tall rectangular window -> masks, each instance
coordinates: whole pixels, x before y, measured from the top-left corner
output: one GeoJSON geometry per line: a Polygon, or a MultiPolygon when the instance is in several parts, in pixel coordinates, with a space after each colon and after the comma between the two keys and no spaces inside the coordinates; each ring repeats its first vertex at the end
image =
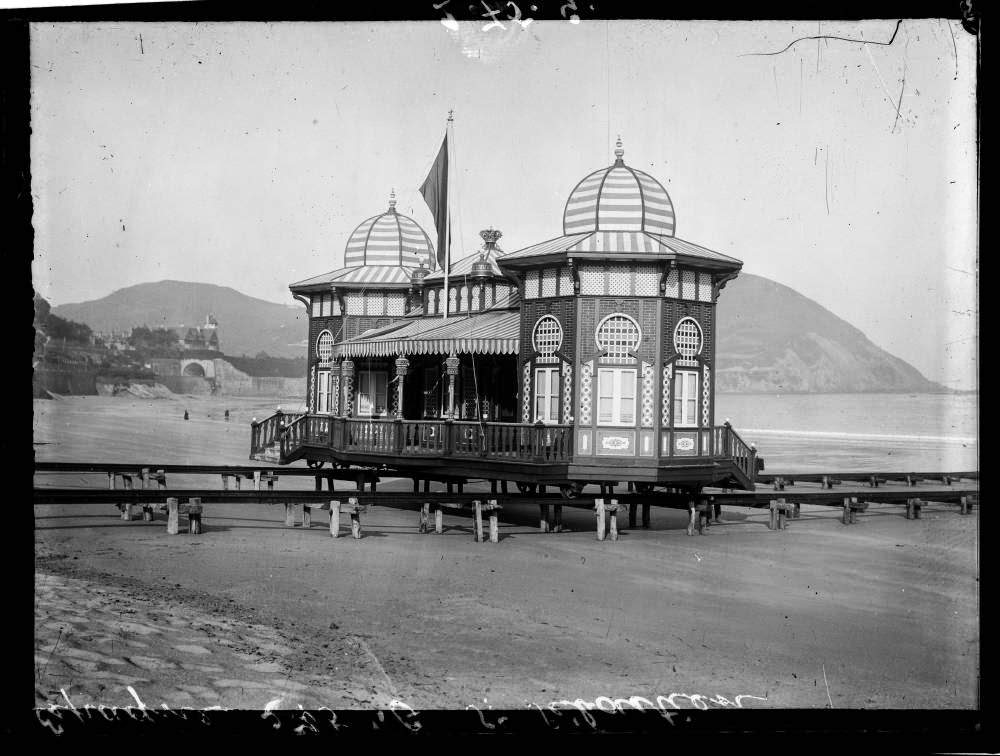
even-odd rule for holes
{"type": "Polygon", "coordinates": [[[317,413],[330,413],[330,386],[331,372],[327,370],[317,371],[317,385],[316,389],[317,393],[317,413]]]}
{"type": "Polygon", "coordinates": [[[693,371],[677,371],[674,376],[673,397],[674,423],[675,427],[697,427],[698,423],[697,415],[698,395],[698,373],[693,371]]]}
{"type": "Polygon", "coordinates": [[[559,373],[558,367],[549,367],[547,368],[537,368],[535,372],[535,421],[541,420],[547,423],[558,423],[559,373]]]}
{"type": "Polygon", "coordinates": [[[311,313],[312,317],[319,317],[321,313],[321,309],[322,295],[315,294],[311,296],[311,313]]]}
{"type": "Polygon", "coordinates": [[[331,294],[323,294],[322,297],[321,312],[321,316],[330,316],[332,308],[332,298],[333,298],[331,294]]]}
{"type": "Polygon", "coordinates": [[[598,425],[617,425],[630,426],[635,424],[635,415],[637,371],[633,369],[613,368],[600,368],[598,372],[598,425]]]}
{"type": "Polygon", "coordinates": [[[371,417],[385,415],[387,406],[387,371],[360,371],[358,375],[357,408],[357,416],[362,417],[371,417]]]}

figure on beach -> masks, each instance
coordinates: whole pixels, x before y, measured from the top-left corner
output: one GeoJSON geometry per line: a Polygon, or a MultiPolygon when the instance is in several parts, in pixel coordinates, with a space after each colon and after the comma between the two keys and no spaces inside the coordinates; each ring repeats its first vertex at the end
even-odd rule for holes
{"type": "Polygon", "coordinates": [[[183,419],[185,420],[189,420],[189,414],[187,410],[184,411],[183,419]]]}

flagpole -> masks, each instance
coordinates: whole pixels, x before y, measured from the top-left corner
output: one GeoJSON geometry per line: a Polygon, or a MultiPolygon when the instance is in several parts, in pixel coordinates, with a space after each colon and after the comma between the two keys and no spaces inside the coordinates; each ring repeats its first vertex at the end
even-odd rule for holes
{"type": "Polygon", "coordinates": [[[447,320],[449,313],[450,292],[449,287],[450,259],[451,238],[450,227],[451,214],[450,212],[451,196],[455,188],[452,181],[452,165],[451,152],[453,121],[453,110],[449,110],[446,128],[447,172],[446,185],[445,234],[446,254],[445,259],[444,286],[442,294],[444,298],[443,319],[447,320]]]}

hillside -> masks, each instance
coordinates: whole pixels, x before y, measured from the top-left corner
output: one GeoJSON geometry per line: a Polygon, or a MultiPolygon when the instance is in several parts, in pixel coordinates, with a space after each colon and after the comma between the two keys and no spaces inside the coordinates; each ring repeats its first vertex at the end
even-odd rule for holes
{"type": "MultiPolygon", "coordinates": [[[[827,393],[875,392],[931,392],[944,390],[922,376],[914,367],[874,345],[860,330],[788,287],[758,276],[744,274],[728,284],[719,300],[717,389],[721,392],[804,392],[827,393]]],[[[53,314],[87,324],[96,331],[126,329],[136,325],[199,325],[210,311],[218,317],[221,348],[228,355],[255,355],[262,351],[277,357],[303,358],[307,322],[306,309],[300,305],[284,305],[250,297],[230,288],[206,284],[165,281],[127,287],[97,301],[54,307],[53,314]]]]}
{"type": "Polygon", "coordinates": [[[942,387],[928,380],[911,365],[877,347],[859,330],[813,301],[786,286],[765,278],[749,274],[742,274],[724,288],[718,304],[717,391],[755,393],[766,392],[850,393],[857,392],[927,392],[944,391],[942,387]]]}
{"type": "Polygon", "coordinates": [[[222,351],[229,355],[255,355],[262,351],[274,357],[301,357],[304,353],[303,343],[307,326],[306,310],[302,305],[284,305],[251,297],[231,288],[208,284],[173,281],[140,284],[118,290],[101,299],[82,303],[59,305],[51,310],[58,316],[87,324],[95,331],[125,330],[138,325],[153,327],[197,326],[203,323],[208,313],[214,313],[219,322],[219,336],[222,351]]]}

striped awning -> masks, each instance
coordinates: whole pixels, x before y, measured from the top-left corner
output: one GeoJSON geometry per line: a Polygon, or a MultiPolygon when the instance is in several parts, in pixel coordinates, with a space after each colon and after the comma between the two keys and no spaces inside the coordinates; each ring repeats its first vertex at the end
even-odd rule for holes
{"type": "Polygon", "coordinates": [[[386,265],[369,265],[343,268],[324,274],[290,284],[290,288],[295,289],[301,287],[313,286],[325,284],[397,284],[408,285],[410,281],[411,270],[403,267],[386,265]]]}
{"type": "Polygon", "coordinates": [[[517,354],[519,350],[520,315],[517,311],[503,310],[485,312],[463,316],[451,316],[446,320],[438,316],[409,319],[385,328],[369,331],[354,339],[335,345],[334,356],[344,358],[434,354],[517,354]]]}
{"type": "Polygon", "coordinates": [[[733,264],[742,264],[737,259],[684,240],[671,236],[656,235],[645,232],[613,231],[598,231],[586,233],[566,235],[506,254],[500,258],[500,262],[539,257],[559,253],[604,255],[609,253],[630,254],[651,254],[662,255],[667,259],[680,256],[733,264]]]}

